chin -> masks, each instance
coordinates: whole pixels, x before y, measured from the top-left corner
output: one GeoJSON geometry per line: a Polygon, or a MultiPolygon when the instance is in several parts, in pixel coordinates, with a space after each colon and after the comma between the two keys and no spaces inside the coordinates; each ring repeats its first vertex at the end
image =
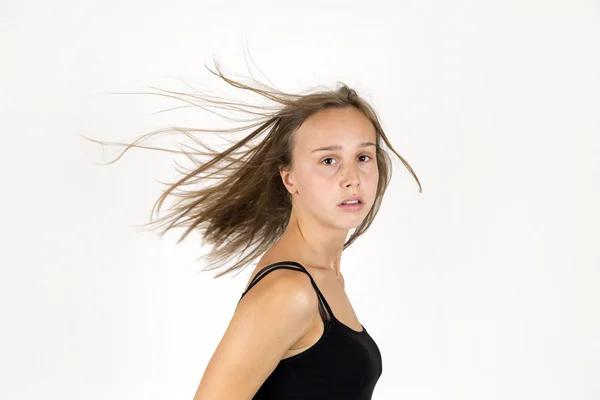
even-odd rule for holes
{"type": "Polygon", "coordinates": [[[346,215],[341,217],[336,220],[338,226],[342,226],[345,229],[353,229],[359,226],[363,221],[367,213],[358,213],[351,215],[346,215]]]}

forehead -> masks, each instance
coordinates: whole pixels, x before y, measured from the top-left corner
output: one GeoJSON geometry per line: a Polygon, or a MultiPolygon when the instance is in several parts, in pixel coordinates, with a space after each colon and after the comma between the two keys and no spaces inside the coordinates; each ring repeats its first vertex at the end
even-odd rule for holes
{"type": "Polygon", "coordinates": [[[306,119],[295,134],[295,150],[305,153],[310,153],[314,148],[332,145],[352,145],[354,148],[354,143],[364,142],[368,141],[375,142],[376,136],[376,132],[374,127],[370,120],[360,111],[352,106],[347,108],[332,108],[321,111],[306,119]]]}

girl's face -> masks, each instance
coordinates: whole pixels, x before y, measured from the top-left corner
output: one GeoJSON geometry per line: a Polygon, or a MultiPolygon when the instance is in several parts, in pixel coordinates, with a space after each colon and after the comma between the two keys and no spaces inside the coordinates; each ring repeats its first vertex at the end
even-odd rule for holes
{"type": "Polygon", "coordinates": [[[291,171],[281,171],[283,182],[292,195],[292,203],[302,217],[308,214],[325,224],[340,229],[352,229],[360,224],[374,203],[379,175],[376,159],[376,131],[371,122],[356,107],[331,108],[310,116],[294,134],[294,145],[291,171]],[[361,197],[362,209],[355,211],[346,210],[338,205],[345,199],[353,194],[361,197]]]}

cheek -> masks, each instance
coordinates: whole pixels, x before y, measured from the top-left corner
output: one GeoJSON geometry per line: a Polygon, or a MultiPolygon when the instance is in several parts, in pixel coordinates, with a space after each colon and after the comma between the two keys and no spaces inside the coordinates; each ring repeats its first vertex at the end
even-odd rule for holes
{"type": "Polygon", "coordinates": [[[373,194],[374,195],[376,191],[379,179],[379,175],[378,171],[377,166],[376,166],[365,172],[363,183],[363,185],[367,187],[369,192],[373,194]]]}
{"type": "Polygon", "coordinates": [[[373,181],[374,181],[376,185],[379,179],[379,172],[377,167],[375,166],[376,167],[372,169],[374,170],[373,172],[370,176],[373,181]]]}
{"type": "Polygon", "coordinates": [[[321,187],[331,185],[336,172],[335,172],[334,168],[320,168],[317,166],[308,170],[304,176],[304,184],[314,188],[317,187],[321,187]]]}
{"type": "Polygon", "coordinates": [[[308,169],[303,172],[302,177],[297,182],[298,188],[301,193],[303,198],[312,202],[319,198],[321,198],[326,190],[331,184],[332,179],[322,171],[316,170],[308,169]]]}
{"type": "Polygon", "coordinates": [[[363,179],[368,182],[377,181],[379,176],[377,164],[376,163],[372,163],[369,165],[364,167],[363,172],[363,179]]]}
{"type": "Polygon", "coordinates": [[[302,182],[302,188],[304,191],[303,201],[309,209],[320,210],[332,201],[332,196],[336,195],[338,191],[336,191],[336,182],[333,178],[333,174],[322,171],[311,171],[311,173],[305,176],[302,182]]]}
{"type": "Polygon", "coordinates": [[[329,198],[333,192],[335,195],[335,180],[330,176],[325,175],[321,174],[313,174],[306,184],[309,185],[311,192],[311,197],[314,201],[318,202],[322,202],[327,201],[329,195],[329,198]]]}

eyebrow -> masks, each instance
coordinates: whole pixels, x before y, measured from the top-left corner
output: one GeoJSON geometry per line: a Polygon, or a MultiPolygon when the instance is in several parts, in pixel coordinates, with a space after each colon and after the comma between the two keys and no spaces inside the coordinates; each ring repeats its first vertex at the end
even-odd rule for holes
{"type": "MultiPolygon", "coordinates": [[[[330,145],[332,146],[323,147],[312,150],[311,153],[322,151],[342,150],[342,146],[338,145],[330,145]]],[[[361,143],[357,146],[360,148],[364,148],[370,146],[376,146],[376,144],[371,142],[363,142],[365,143],[361,143]]]]}

